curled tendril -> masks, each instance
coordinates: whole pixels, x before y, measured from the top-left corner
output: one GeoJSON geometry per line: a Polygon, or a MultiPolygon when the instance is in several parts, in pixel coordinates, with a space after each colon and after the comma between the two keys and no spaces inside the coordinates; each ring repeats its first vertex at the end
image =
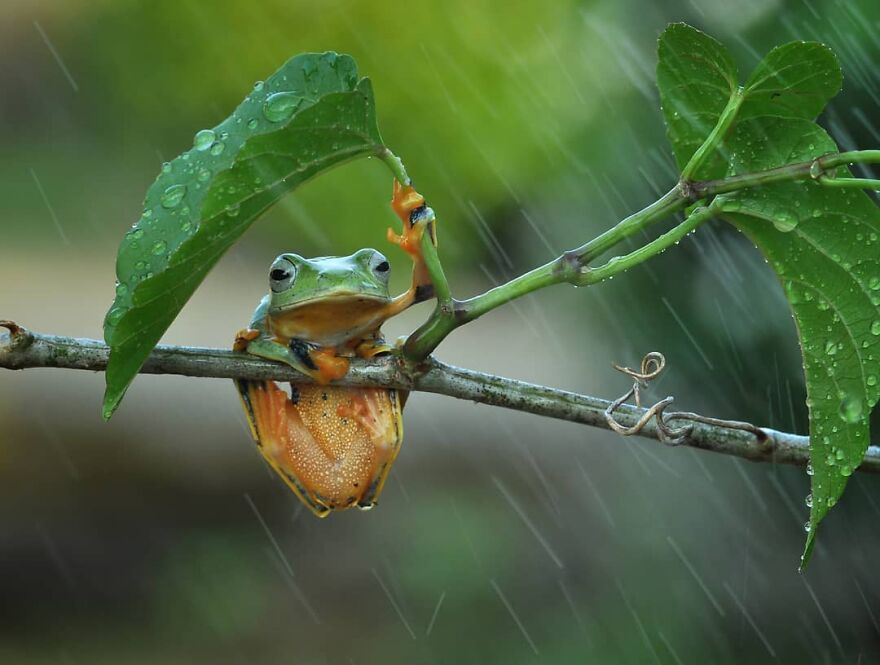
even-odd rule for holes
{"type": "Polygon", "coordinates": [[[668,396],[646,409],[634,426],[627,427],[618,422],[614,417],[614,412],[632,397],[637,408],[642,408],[640,390],[647,387],[648,383],[658,377],[666,366],[665,356],[658,352],[651,352],[643,357],[639,371],[613,364],[614,368],[633,379],[632,388],[619,398],[610,404],[604,413],[607,423],[612,430],[624,436],[639,434],[652,419],[656,419],[656,424],[659,440],[669,445],[680,445],[693,431],[693,424],[674,429],[669,423],[675,419],[752,432],[762,442],[768,439],[767,434],[759,428],[749,423],[711,418],[688,412],[674,412],[664,413],[666,408],[675,400],[672,396],[668,396]]]}

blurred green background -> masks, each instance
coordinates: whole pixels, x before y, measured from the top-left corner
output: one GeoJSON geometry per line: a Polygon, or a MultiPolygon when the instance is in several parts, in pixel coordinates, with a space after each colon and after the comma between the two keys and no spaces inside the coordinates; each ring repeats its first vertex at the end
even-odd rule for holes
{"type": "MultiPolygon", "coordinates": [[[[100,422],[102,374],[31,370],[0,375],[0,663],[602,663],[877,662],[880,657],[880,533],[877,528],[880,479],[858,474],[825,524],[809,571],[798,575],[808,481],[803,469],[758,465],[435,396],[415,393],[407,406],[406,441],[378,510],[314,520],[265,466],[250,439],[230,381],[141,376],[110,424],[100,422]]],[[[194,133],[223,119],[254,84],[296,52],[328,49],[351,53],[374,82],[382,131],[438,214],[442,255],[457,295],[475,294],[583,242],[669,189],[675,177],[653,85],[655,39],[667,22],[685,20],[715,35],[734,50],[744,75],[772,45],[795,39],[821,39],[841,57],[846,87],[822,121],[844,147],[880,147],[880,5],[874,0],[490,2],[259,2],[7,0],[0,9],[0,316],[42,332],[100,337],[102,317],[112,299],[115,252],[161,162],[189,147],[194,133]]],[[[806,413],[796,334],[781,290],[759,254],[735,231],[716,223],[626,276],[588,290],[557,287],[502,309],[454,333],[437,352],[440,358],[464,366],[612,398],[628,387],[611,362],[633,365],[650,349],[665,352],[670,368],[651,396],[674,394],[681,408],[805,433],[806,413]]],[[[366,245],[388,250],[401,289],[407,280],[407,259],[384,242],[391,183],[383,165],[368,161],[344,166],[283,200],[223,259],[165,337],[168,343],[228,346],[264,292],[266,268],[277,253],[344,254],[366,245]]],[[[427,314],[425,304],[385,326],[392,337],[409,331],[427,314]]]]}

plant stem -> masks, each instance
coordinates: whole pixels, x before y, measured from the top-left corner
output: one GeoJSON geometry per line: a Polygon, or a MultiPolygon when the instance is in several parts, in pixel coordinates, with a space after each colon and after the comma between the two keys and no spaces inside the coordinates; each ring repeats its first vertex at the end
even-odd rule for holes
{"type": "Polygon", "coordinates": [[[880,191],[880,180],[874,179],[852,178],[836,178],[824,176],[818,179],[820,184],[827,187],[840,188],[849,188],[866,189],[880,191]]]}
{"type": "Polygon", "coordinates": [[[383,146],[377,153],[376,156],[383,161],[396,179],[403,185],[411,185],[411,180],[407,173],[402,160],[389,149],[383,146]]]}
{"type": "Polygon", "coordinates": [[[637,265],[676,244],[700,225],[714,216],[717,212],[715,201],[709,206],[696,209],[682,223],[636,250],[626,255],[613,258],[605,264],[596,268],[584,268],[577,285],[592,285],[625,271],[637,265]]]}
{"type": "Polygon", "coordinates": [[[683,169],[681,175],[683,181],[691,180],[723,141],[724,137],[735,121],[740,108],[745,98],[741,87],[733,91],[713,130],[702,144],[694,153],[683,169]]]}
{"type": "Polygon", "coordinates": [[[690,201],[684,196],[680,187],[676,186],[652,204],[626,218],[607,231],[573,251],[582,267],[618,244],[625,239],[642,230],[651,224],[673,213],[686,207],[690,201]]]}
{"type": "Polygon", "coordinates": [[[851,151],[847,152],[830,154],[819,158],[825,168],[833,168],[839,166],[856,163],[880,163],[880,150],[861,150],[859,151],[851,151]]]}
{"type": "MultiPolygon", "coordinates": [[[[350,371],[338,385],[379,386],[430,392],[606,429],[610,427],[604,412],[612,402],[595,397],[578,394],[455,367],[430,360],[425,368],[415,373],[393,358],[353,361],[350,371]]],[[[141,369],[140,373],[311,383],[311,379],[288,366],[245,354],[223,349],[180,347],[159,345],[155,348],[141,369]]],[[[106,369],[110,348],[96,340],[37,334],[16,326],[10,335],[0,334],[0,367],[14,370],[41,367],[102,371],[106,369]]],[[[805,466],[809,459],[809,437],[763,429],[766,438],[760,440],[751,432],[697,422],[682,445],[756,461],[805,466]]],[[[614,413],[618,423],[626,427],[634,426],[644,414],[644,409],[623,405],[614,413]]],[[[880,472],[880,447],[870,445],[859,471],[880,472]]],[[[655,425],[650,422],[638,435],[658,441],[659,434],[655,425]]]]}
{"type": "Polygon", "coordinates": [[[436,244],[434,238],[437,236],[431,232],[426,232],[422,234],[420,245],[421,255],[431,279],[435,294],[441,307],[449,305],[452,301],[451,291],[441,263],[439,258],[436,244]]]}
{"type": "Polygon", "coordinates": [[[455,329],[510,301],[542,288],[561,283],[579,284],[582,269],[591,261],[622,241],[653,223],[686,206],[688,201],[683,195],[679,187],[675,187],[654,203],[628,217],[596,238],[578,248],[565,253],[556,259],[515,278],[480,295],[463,301],[450,300],[452,307],[438,307],[425,323],[409,336],[404,346],[404,354],[410,361],[419,362],[425,358],[455,329]]]}
{"type": "MultiPolygon", "coordinates": [[[[811,179],[823,186],[880,189],[880,181],[854,178],[831,178],[825,173],[840,166],[853,163],[880,163],[880,149],[829,154],[809,161],[790,164],[760,172],[704,181],[690,181],[686,179],[655,202],[623,220],[591,241],[547,263],[477,296],[460,302],[452,298],[444,275],[440,281],[443,303],[420,328],[410,335],[404,346],[404,354],[410,361],[421,362],[456,328],[477,318],[501,305],[545,287],[566,282],[578,285],[593,284],[638,264],[672,245],[712,215],[708,210],[696,218],[692,216],[670,231],[625,256],[613,258],[600,268],[585,269],[589,263],[627,238],[692,203],[718,195],[780,182],[811,179]]],[[[432,275],[443,275],[436,249],[432,247],[426,254],[433,263],[428,265],[432,275]]],[[[739,104],[731,101],[722,119],[731,123],[739,104]]],[[[708,152],[698,150],[689,164],[700,165],[708,152]]],[[[712,133],[710,139],[717,139],[724,134],[720,130],[712,133]]]]}

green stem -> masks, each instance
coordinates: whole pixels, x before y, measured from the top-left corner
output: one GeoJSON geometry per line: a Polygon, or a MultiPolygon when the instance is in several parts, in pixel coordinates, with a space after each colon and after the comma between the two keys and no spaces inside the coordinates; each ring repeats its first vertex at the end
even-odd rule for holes
{"type": "Polygon", "coordinates": [[[636,250],[626,255],[613,258],[601,266],[594,268],[586,268],[582,272],[577,284],[585,286],[595,284],[633,267],[676,244],[699,226],[713,217],[716,213],[718,207],[716,203],[717,198],[707,207],[701,207],[693,211],[682,223],[636,250]]]}
{"type": "Polygon", "coordinates": [[[657,201],[623,220],[607,231],[572,252],[582,264],[588,263],[618,244],[623,240],[640,231],[656,221],[686,207],[689,202],[683,194],[680,187],[676,186],[657,201]]]}
{"type": "Polygon", "coordinates": [[[411,185],[411,180],[407,173],[402,160],[389,149],[383,146],[375,155],[382,160],[397,180],[403,185],[411,185]]]}
{"type": "Polygon", "coordinates": [[[452,301],[451,291],[441,263],[438,254],[437,248],[434,241],[435,235],[432,228],[430,233],[427,231],[422,234],[420,246],[422,258],[429,273],[437,300],[441,306],[449,306],[452,301]]]}
{"type": "Polygon", "coordinates": [[[691,179],[722,142],[724,137],[735,121],[740,108],[745,98],[742,88],[738,88],[732,94],[717,123],[710,134],[700,147],[696,150],[682,171],[680,179],[686,181],[691,179]]]}
{"type": "Polygon", "coordinates": [[[835,178],[827,176],[822,176],[817,180],[820,184],[827,187],[840,188],[851,188],[866,189],[880,191],[880,180],[874,179],[850,178],[835,178]]]}
{"type": "Polygon", "coordinates": [[[819,160],[824,168],[833,168],[839,166],[856,163],[880,163],[880,150],[862,150],[860,151],[854,151],[832,154],[819,158],[819,160]]]}
{"type": "Polygon", "coordinates": [[[649,206],[627,218],[585,245],[564,254],[560,257],[473,298],[463,301],[447,300],[451,306],[444,306],[442,299],[429,320],[410,335],[404,346],[404,354],[409,360],[418,362],[425,358],[456,328],[481,316],[487,312],[522,296],[545,287],[565,282],[578,283],[583,266],[615,245],[654,222],[686,206],[688,202],[676,186],[660,199],[649,206]]]}
{"type": "MultiPolygon", "coordinates": [[[[880,150],[866,150],[825,155],[809,161],[786,165],[760,172],[704,181],[690,181],[683,177],[679,185],[652,204],[623,220],[591,241],[547,263],[486,292],[464,301],[457,301],[452,298],[444,276],[439,281],[438,299],[442,302],[423,326],[410,335],[404,347],[404,356],[413,361],[422,361],[455,329],[506,303],[542,288],[565,282],[581,285],[592,284],[635,266],[669,247],[716,213],[714,202],[696,211],[675,228],[627,255],[613,258],[603,266],[591,269],[585,268],[589,263],[630,236],[694,202],[717,195],[780,182],[811,179],[825,186],[880,189],[880,181],[854,178],[831,178],[824,175],[828,170],[852,163],[880,163],[880,150]]],[[[711,142],[720,140],[739,108],[739,96],[735,96],[707,141],[695,154],[686,168],[692,172],[700,167],[709,151],[701,149],[711,142]]],[[[433,245],[426,253],[432,277],[443,274],[433,245]]]]}
{"type": "Polygon", "coordinates": [[[781,182],[801,180],[811,178],[829,186],[839,186],[865,188],[871,189],[877,181],[868,179],[832,179],[836,181],[848,180],[850,184],[838,185],[822,181],[830,177],[825,175],[829,171],[852,163],[873,164],[880,163],[880,150],[864,150],[830,154],[808,161],[790,164],[760,172],[745,174],[719,179],[690,182],[684,181],[683,186],[688,193],[691,200],[699,200],[710,196],[737,191],[748,188],[781,182]]]}

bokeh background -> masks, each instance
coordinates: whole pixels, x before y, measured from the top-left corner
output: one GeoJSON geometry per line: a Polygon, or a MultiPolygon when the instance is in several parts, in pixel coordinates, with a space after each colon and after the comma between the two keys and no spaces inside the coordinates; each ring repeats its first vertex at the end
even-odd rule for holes
{"type": "MultiPolygon", "coordinates": [[[[798,574],[809,480],[802,469],[759,465],[436,396],[415,393],[407,406],[406,441],[378,510],[314,520],[266,468],[251,442],[230,381],[140,376],[110,424],[100,421],[103,376],[82,371],[0,372],[0,663],[605,663],[876,662],[880,659],[879,478],[857,474],[823,528],[811,567],[798,574]]],[[[100,338],[102,317],[113,297],[115,251],[162,162],[190,146],[193,134],[222,120],[252,86],[297,52],[329,49],[351,53],[374,82],[382,131],[438,214],[442,256],[458,296],[475,294],[589,239],[671,187],[675,176],[653,85],[656,37],[667,22],[685,20],[722,39],[735,53],[744,75],[772,45],[793,39],[821,39],[842,58],[846,86],[822,121],[845,148],[880,146],[880,3],[830,0],[501,2],[454,0],[442,2],[4,0],[0,16],[0,316],[44,332],[100,338]]],[[[670,367],[652,395],[674,394],[680,407],[805,433],[804,391],[795,331],[781,291],[761,256],[736,231],[715,223],[633,272],[591,289],[554,288],[492,313],[452,335],[437,351],[441,359],[473,368],[612,398],[627,389],[612,361],[633,365],[650,349],[665,352],[670,367]]],[[[405,256],[384,245],[391,181],[383,165],[367,161],[344,166],[287,197],[250,231],[208,278],[164,339],[170,343],[228,346],[266,289],[265,270],[276,253],[343,254],[368,245],[388,251],[401,289],[409,273],[405,256]]],[[[425,304],[385,326],[392,337],[410,331],[427,313],[425,304]]]]}

